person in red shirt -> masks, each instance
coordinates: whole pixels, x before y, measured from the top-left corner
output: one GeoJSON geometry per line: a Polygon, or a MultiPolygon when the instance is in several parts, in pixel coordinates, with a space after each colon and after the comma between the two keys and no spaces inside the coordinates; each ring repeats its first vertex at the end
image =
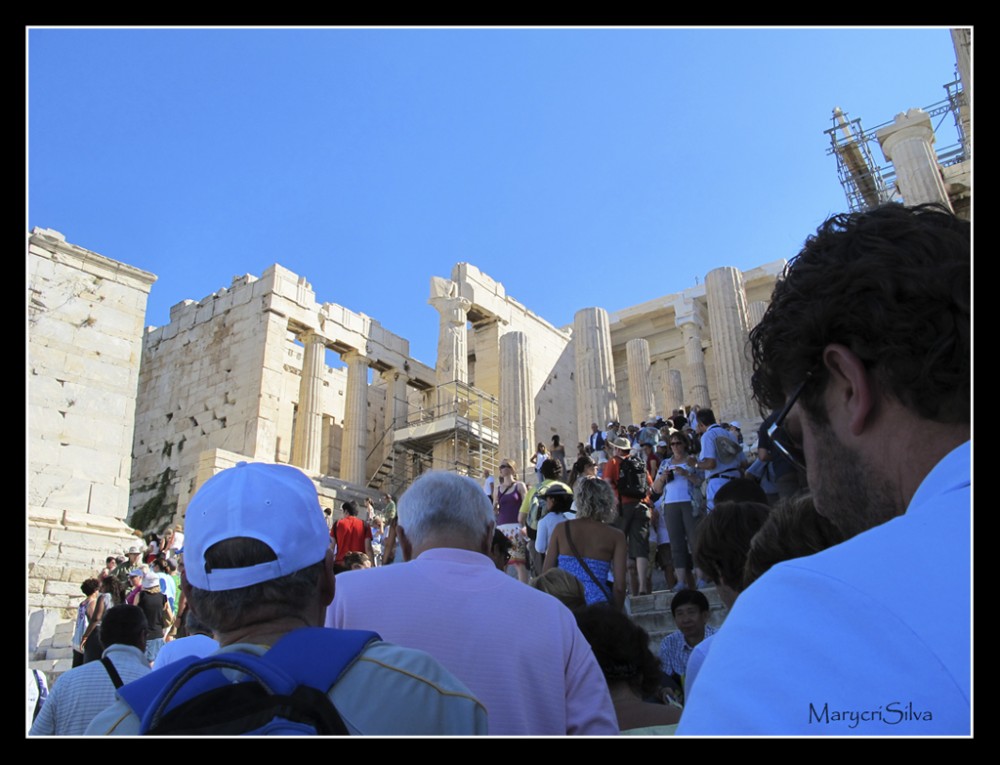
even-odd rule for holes
{"type": "Polygon", "coordinates": [[[372,534],[370,526],[358,516],[358,509],[355,503],[347,500],[342,506],[343,516],[331,525],[330,536],[335,549],[335,574],[347,569],[344,564],[344,559],[347,554],[353,552],[363,552],[371,559],[373,555],[371,543],[372,539],[372,534]]]}
{"type": "Polygon", "coordinates": [[[614,489],[618,499],[619,515],[612,525],[625,533],[628,543],[629,593],[635,595],[649,594],[649,582],[647,575],[649,570],[649,528],[651,503],[648,494],[648,487],[652,485],[652,480],[647,470],[646,478],[647,494],[641,497],[623,496],[619,489],[620,467],[621,461],[630,455],[631,445],[626,437],[617,437],[608,442],[606,449],[614,449],[615,453],[604,467],[603,477],[614,489]]]}

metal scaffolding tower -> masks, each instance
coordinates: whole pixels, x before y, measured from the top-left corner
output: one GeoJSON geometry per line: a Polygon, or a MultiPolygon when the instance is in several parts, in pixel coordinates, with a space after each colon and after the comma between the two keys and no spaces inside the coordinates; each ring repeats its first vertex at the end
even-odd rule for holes
{"type": "MultiPolygon", "coordinates": [[[[851,212],[863,211],[891,201],[902,201],[895,183],[895,172],[891,164],[879,165],[874,159],[873,146],[878,147],[877,132],[893,124],[891,120],[866,131],[862,128],[860,119],[850,119],[839,107],[835,107],[832,116],[833,126],[823,132],[830,137],[831,145],[826,154],[836,156],[838,173],[851,212]]],[[[966,161],[969,157],[969,144],[961,115],[966,108],[966,97],[958,80],[944,86],[948,97],[923,109],[931,119],[941,118],[935,127],[935,133],[948,114],[954,119],[958,141],[935,150],[941,168],[966,161]]]]}
{"type": "Polygon", "coordinates": [[[409,410],[405,424],[384,433],[369,454],[375,454],[388,438],[392,444],[387,455],[368,483],[369,488],[387,490],[397,496],[423,472],[430,469],[448,470],[479,479],[485,469],[496,475],[499,440],[499,405],[494,397],[470,385],[456,381],[436,387],[434,401],[427,406],[409,410]],[[442,460],[441,453],[449,455],[442,460]]]}
{"type": "Polygon", "coordinates": [[[855,212],[873,208],[892,200],[894,187],[888,183],[886,177],[891,171],[891,166],[883,170],[874,160],[870,144],[877,141],[874,131],[864,132],[860,119],[848,120],[846,115],[838,106],[833,109],[833,126],[824,132],[830,136],[831,147],[826,153],[836,155],[839,177],[847,198],[849,210],[855,212]]]}

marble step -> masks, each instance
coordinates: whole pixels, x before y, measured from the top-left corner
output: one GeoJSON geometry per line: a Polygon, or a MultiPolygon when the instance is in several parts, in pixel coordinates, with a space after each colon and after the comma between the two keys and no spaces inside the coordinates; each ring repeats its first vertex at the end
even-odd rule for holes
{"type": "MultiPolygon", "coordinates": [[[[677,629],[670,608],[675,593],[665,590],[655,590],[650,595],[630,596],[626,599],[626,613],[649,634],[651,650],[657,654],[661,640],[677,629]]],[[[715,586],[701,589],[709,601],[710,611],[709,624],[717,628],[721,626],[728,612],[717,592],[715,586]]]]}

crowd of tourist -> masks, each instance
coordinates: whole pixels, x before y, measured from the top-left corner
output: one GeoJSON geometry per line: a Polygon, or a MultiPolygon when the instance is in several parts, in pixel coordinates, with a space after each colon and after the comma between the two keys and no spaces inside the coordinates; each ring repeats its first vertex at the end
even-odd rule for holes
{"type": "Polygon", "coordinates": [[[243,462],[208,479],[189,503],[185,532],[179,527],[109,558],[100,574],[83,582],[73,637],[74,664],[36,704],[32,735],[339,733],[370,735],[967,735],[971,733],[969,226],[940,208],[891,206],[830,219],[789,265],[752,337],[754,396],[768,414],[749,449],[738,422],[718,423],[711,407],[695,406],[634,425],[593,423],[569,471],[559,437],[537,444],[530,489],[510,458],[479,480],[440,471],[425,472],[396,501],[390,495],[323,515],[313,481],[291,466],[243,462]],[[676,629],[652,652],[648,635],[626,614],[626,601],[651,592],[651,566],[663,568],[676,629]],[[730,612],[720,629],[710,624],[709,584],[730,612]],[[927,575],[927,550],[940,555],[948,571],[927,575]]]}

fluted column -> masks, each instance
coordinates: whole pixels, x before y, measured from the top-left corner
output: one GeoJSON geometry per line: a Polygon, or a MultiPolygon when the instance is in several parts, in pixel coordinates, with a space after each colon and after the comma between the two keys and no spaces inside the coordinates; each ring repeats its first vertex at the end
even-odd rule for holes
{"type": "Polygon", "coordinates": [[[472,340],[474,344],[475,366],[474,380],[472,384],[477,388],[499,399],[499,379],[500,375],[499,358],[499,337],[501,322],[495,318],[491,318],[473,325],[472,340]]]}
{"type": "Polygon", "coordinates": [[[440,323],[436,373],[438,385],[459,381],[463,383],[468,383],[467,318],[467,312],[471,305],[471,301],[457,296],[432,297],[429,301],[440,313],[440,323]]]}
{"type": "Polygon", "coordinates": [[[754,301],[748,304],[747,315],[749,329],[753,329],[762,319],[768,305],[767,301],[754,301]]]}
{"type": "Polygon", "coordinates": [[[956,57],[956,61],[965,101],[959,111],[964,135],[965,149],[967,157],[971,157],[972,151],[972,139],[971,112],[973,85],[971,75],[971,28],[954,28],[950,30],[956,57]]]}
{"type": "Polygon", "coordinates": [[[583,308],[576,313],[574,319],[573,341],[575,354],[577,413],[577,422],[580,428],[586,428],[590,422],[597,422],[603,428],[609,421],[619,419],[614,374],[609,320],[607,312],[601,308],[583,308]]]}
{"type": "Polygon", "coordinates": [[[395,375],[393,386],[393,406],[394,412],[393,416],[395,429],[403,428],[407,424],[409,412],[408,397],[408,384],[409,378],[407,374],[398,370],[395,375]]]}
{"type": "Polygon", "coordinates": [[[699,307],[693,301],[686,306],[687,310],[677,312],[675,322],[682,332],[687,372],[684,376],[686,387],[684,396],[688,405],[710,406],[708,383],[701,333],[704,323],[699,307]]]}
{"type": "Polygon", "coordinates": [[[303,344],[303,361],[300,381],[292,451],[290,458],[292,464],[299,467],[309,474],[318,475],[320,471],[323,440],[323,387],[325,367],[325,338],[314,332],[309,332],[301,337],[303,344]]]}
{"type": "Polygon", "coordinates": [[[517,331],[504,334],[499,340],[500,374],[500,457],[515,460],[519,475],[523,480],[531,456],[534,450],[533,430],[534,420],[534,403],[532,397],[531,375],[527,336],[522,332],[517,331]]]}
{"type": "Polygon", "coordinates": [[[667,417],[671,415],[674,409],[682,408],[684,405],[684,393],[682,383],[682,378],[680,370],[674,369],[669,369],[666,374],[665,406],[663,416],[667,417]]]}
{"type": "Polygon", "coordinates": [[[367,443],[367,426],[368,360],[364,354],[356,350],[352,350],[342,355],[347,365],[347,389],[346,394],[342,453],[341,458],[341,478],[346,481],[364,486],[367,482],[366,469],[367,443]]]}
{"type": "Polygon", "coordinates": [[[741,272],[734,267],[721,267],[708,272],[705,281],[710,330],[711,330],[717,378],[718,403],[717,418],[721,421],[735,419],[741,420],[748,419],[752,412],[750,393],[751,364],[748,354],[748,326],[745,291],[741,272]]]}
{"type": "Polygon", "coordinates": [[[627,342],[626,351],[631,410],[631,421],[636,424],[650,418],[654,413],[653,409],[654,405],[653,392],[650,376],[650,354],[648,341],[643,338],[635,338],[627,342]]]}
{"type": "Polygon", "coordinates": [[[940,172],[933,146],[935,138],[929,115],[920,109],[910,109],[905,113],[897,114],[892,125],[880,130],[876,134],[886,159],[892,161],[896,172],[896,182],[907,206],[933,202],[941,203],[951,210],[951,205],[940,172]]]}
{"type": "Polygon", "coordinates": [[[396,369],[390,369],[380,373],[385,384],[386,396],[384,411],[382,458],[386,459],[392,449],[394,441],[393,432],[405,425],[406,414],[405,409],[405,391],[407,376],[396,369]],[[402,411],[399,400],[399,396],[403,396],[402,411]],[[400,380],[402,384],[402,394],[400,390],[400,380]]]}

